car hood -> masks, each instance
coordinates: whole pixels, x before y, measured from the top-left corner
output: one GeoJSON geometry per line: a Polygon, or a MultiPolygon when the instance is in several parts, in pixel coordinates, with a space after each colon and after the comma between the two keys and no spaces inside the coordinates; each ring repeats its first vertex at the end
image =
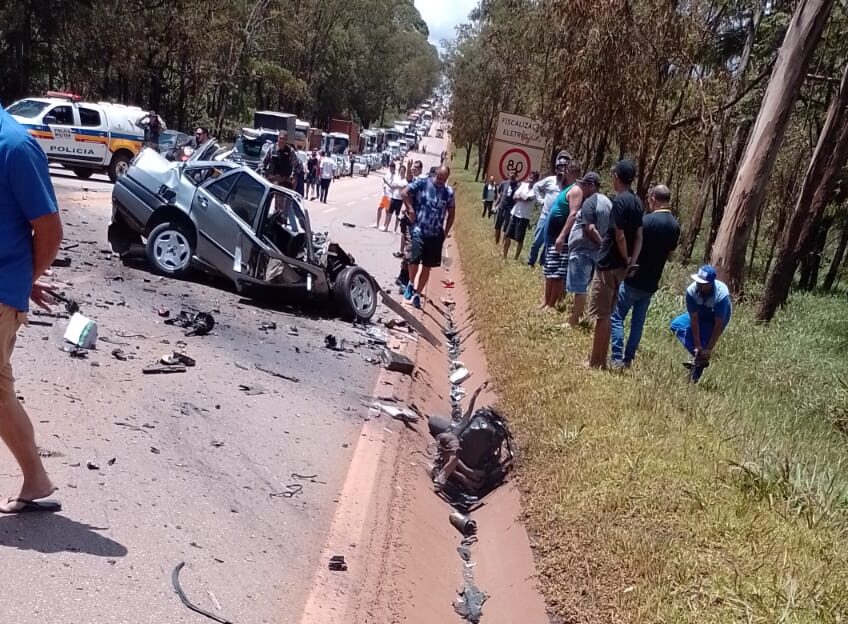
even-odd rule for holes
{"type": "Polygon", "coordinates": [[[150,190],[156,190],[163,186],[173,189],[178,185],[182,167],[182,163],[167,160],[156,150],[146,147],[136,157],[127,173],[133,179],[144,187],[150,190]]]}

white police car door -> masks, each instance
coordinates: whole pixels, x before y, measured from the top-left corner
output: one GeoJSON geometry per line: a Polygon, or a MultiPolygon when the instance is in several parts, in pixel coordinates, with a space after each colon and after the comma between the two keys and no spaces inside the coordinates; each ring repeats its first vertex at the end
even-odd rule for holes
{"type": "Polygon", "coordinates": [[[93,107],[89,107],[81,104],[77,106],[79,118],[79,127],[75,130],[77,150],[84,149],[84,154],[78,152],[78,156],[82,156],[86,159],[99,164],[105,162],[109,146],[109,137],[107,120],[101,111],[93,107]]]}
{"type": "Polygon", "coordinates": [[[75,161],[75,144],[74,127],[75,123],[73,106],[69,103],[52,106],[43,116],[42,123],[49,128],[53,138],[47,138],[40,142],[49,159],[60,161],[75,161]]]}

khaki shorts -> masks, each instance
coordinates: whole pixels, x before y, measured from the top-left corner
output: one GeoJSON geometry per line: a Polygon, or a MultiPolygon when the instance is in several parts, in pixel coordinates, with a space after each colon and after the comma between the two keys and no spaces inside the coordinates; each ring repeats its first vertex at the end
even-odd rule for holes
{"type": "Polygon", "coordinates": [[[0,304],[0,403],[15,399],[14,380],[11,362],[11,357],[15,347],[16,337],[19,327],[26,322],[26,314],[18,311],[4,304],[0,304]]]}
{"type": "Polygon", "coordinates": [[[627,268],[607,270],[596,270],[591,287],[591,299],[589,309],[590,317],[603,320],[609,319],[617,303],[619,287],[627,275],[627,268]]]}

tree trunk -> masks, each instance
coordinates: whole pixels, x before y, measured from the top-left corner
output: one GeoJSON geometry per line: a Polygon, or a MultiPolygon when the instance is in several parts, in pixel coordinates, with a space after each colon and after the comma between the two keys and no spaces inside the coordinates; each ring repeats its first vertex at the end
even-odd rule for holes
{"type": "Polygon", "coordinates": [[[703,262],[708,262],[715,242],[720,224],[722,220],[727,199],[734,180],[735,180],[740,159],[744,150],[751,126],[751,120],[745,120],[737,126],[728,158],[725,167],[725,175],[718,194],[714,194],[710,228],[707,242],[704,249],[703,262]]]}
{"type": "Polygon", "coordinates": [[[712,255],[713,263],[733,292],[741,292],[744,283],[745,254],[754,218],[766,192],[766,187],[792,111],[794,102],[833,5],[833,0],[800,0],[783,41],[750,138],[719,229],[712,255]]]}
{"type": "Polygon", "coordinates": [[[704,166],[704,171],[696,197],[696,201],[685,236],[680,255],[681,261],[687,261],[691,258],[702,223],[703,217],[710,194],[710,190],[713,185],[714,177],[719,167],[721,157],[722,129],[714,124],[710,133],[710,146],[704,166]]]}
{"type": "Polygon", "coordinates": [[[820,226],[817,229],[817,235],[814,242],[814,247],[802,257],[802,271],[799,286],[802,290],[811,291],[817,286],[823,252],[830,229],[834,221],[834,217],[827,217],[821,220],[820,226]]]}
{"type": "Polygon", "coordinates": [[[464,167],[464,170],[468,170],[470,165],[471,152],[473,145],[470,141],[469,141],[466,146],[466,155],[464,167]]]}
{"type": "Polygon", "coordinates": [[[839,269],[845,255],[846,247],[848,247],[848,219],[845,218],[835,252],[828,271],[823,282],[823,288],[826,292],[832,290],[837,277],[839,274],[839,269]]]}
{"type": "Polygon", "coordinates": [[[754,230],[754,234],[748,264],[748,275],[753,274],[755,258],[758,245],[760,231],[763,213],[764,213],[767,204],[764,202],[757,214],[754,230]]]}
{"type": "Polygon", "coordinates": [[[604,130],[597,144],[592,162],[592,170],[598,171],[602,166],[606,155],[607,147],[607,132],[604,130]]]}
{"type": "Polygon", "coordinates": [[[827,116],[799,193],[798,198],[784,233],[780,250],[775,265],[770,274],[763,299],[757,313],[758,320],[771,321],[778,307],[786,302],[799,259],[806,252],[812,248],[824,211],[832,196],[837,177],[848,159],[848,63],[846,63],[840,85],[829,106],[827,116]]]}

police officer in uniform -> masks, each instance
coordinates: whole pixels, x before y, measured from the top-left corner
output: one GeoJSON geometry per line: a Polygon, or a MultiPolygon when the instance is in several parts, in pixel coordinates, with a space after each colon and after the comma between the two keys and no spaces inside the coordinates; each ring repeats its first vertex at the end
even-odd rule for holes
{"type": "Polygon", "coordinates": [[[302,173],[302,166],[294,148],[287,144],[287,132],[283,130],[278,133],[277,144],[266,155],[263,165],[265,176],[273,183],[294,190],[294,180],[298,173],[302,173]]]}

